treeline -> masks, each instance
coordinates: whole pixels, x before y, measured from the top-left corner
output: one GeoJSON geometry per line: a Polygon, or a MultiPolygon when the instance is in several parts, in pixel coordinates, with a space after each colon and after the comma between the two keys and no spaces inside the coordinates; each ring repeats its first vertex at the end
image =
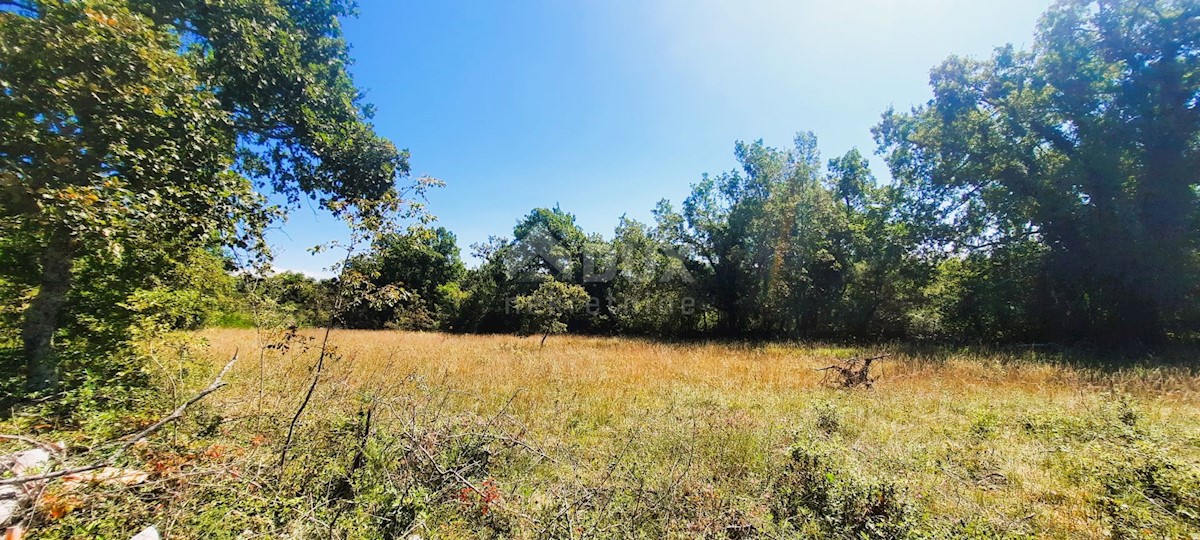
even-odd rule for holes
{"type": "Polygon", "coordinates": [[[907,112],[888,110],[872,132],[893,178],[881,182],[857,150],[823,162],[814,135],[802,132],[789,149],[772,148],[760,142],[736,144],[737,170],[703,177],[680,206],[660,202],[650,223],[623,218],[610,238],[579,229],[572,215],[558,208],[537,208],[518,222],[511,236],[473,247],[480,266],[464,269],[451,234],[443,230],[389,238],[354,264],[372,266],[380,283],[403,284],[402,308],[357,310],[344,319],[347,326],[432,328],[468,332],[510,332],[521,326],[513,302],[548,279],[581,286],[593,300],[568,321],[575,331],[673,336],[727,336],[777,338],[888,339],[928,338],[993,342],[1089,342],[1147,344],[1195,337],[1200,325],[1197,279],[1200,159],[1200,5],[1195,1],[1059,2],[1042,19],[1032,51],[1003,47],[986,60],[952,57],[931,72],[932,100],[907,112]]]}
{"type": "MultiPolygon", "coordinates": [[[[702,178],[679,207],[662,200],[649,224],[623,217],[610,238],[580,229],[573,215],[559,208],[537,208],[518,221],[509,238],[495,237],[473,248],[479,266],[466,269],[453,234],[442,228],[386,236],[368,253],[352,259],[347,269],[369,277],[376,287],[397,286],[403,291],[393,305],[352,305],[336,321],[350,328],[389,328],[467,332],[520,332],[523,313],[516,309],[516,299],[530,295],[548,279],[585,289],[591,302],[568,317],[574,332],[682,337],[815,338],[868,340],[889,339],[928,339],[1009,342],[1145,339],[1187,336],[1197,320],[1186,310],[1164,312],[1171,324],[1158,324],[1150,334],[1137,335],[1143,310],[1124,312],[1119,305],[1079,304],[1066,288],[1054,290],[1060,254],[1032,228],[1002,236],[1000,230],[963,233],[946,216],[945,202],[931,199],[926,184],[878,181],[857,149],[823,163],[813,134],[801,134],[790,149],[775,149],[758,142],[736,144],[737,170],[702,178]],[[1072,321],[1070,309],[1111,308],[1113,326],[1072,321]],[[1128,331],[1120,332],[1119,320],[1127,320],[1128,331]]],[[[316,281],[292,272],[261,279],[243,278],[242,290],[257,288],[301,324],[323,324],[332,314],[320,307],[332,305],[337,280],[316,281]]],[[[1085,273],[1075,276],[1077,289],[1097,295],[1085,273]]]]}

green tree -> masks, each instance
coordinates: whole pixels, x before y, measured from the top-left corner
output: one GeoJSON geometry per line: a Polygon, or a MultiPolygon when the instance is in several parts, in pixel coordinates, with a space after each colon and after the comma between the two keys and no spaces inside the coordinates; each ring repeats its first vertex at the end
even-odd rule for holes
{"type": "Polygon", "coordinates": [[[926,302],[922,290],[933,280],[939,256],[920,252],[921,227],[914,224],[904,210],[908,205],[905,192],[892,185],[880,185],[875,178],[865,157],[855,148],[843,156],[829,161],[828,189],[842,206],[843,217],[833,234],[835,259],[840,261],[845,273],[845,289],[833,315],[839,336],[872,339],[908,337],[912,329],[912,314],[926,302]]]}
{"type": "Polygon", "coordinates": [[[362,270],[377,287],[394,286],[404,291],[403,298],[395,305],[372,308],[362,305],[343,316],[345,324],[359,328],[381,328],[392,325],[407,329],[432,329],[445,317],[453,314],[439,312],[439,307],[455,301],[450,298],[443,298],[443,294],[455,294],[444,286],[461,279],[465,271],[454,234],[443,227],[434,229],[418,228],[402,233],[385,234],[377,239],[369,252],[353,260],[350,264],[362,270]]]}
{"type": "Polygon", "coordinates": [[[553,208],[535,208],[514,226],[512,248],[503,254],[510,257],[511,273],[520,278],[534,278],[538,276],[548,276],[565,282],[579,284],[583,282],[585,252],[589,236],[576,224],[576,217],[557,206],[553,208]]]}
{"type": "Polygon", "coordinates": [[[589,295],[582,287],[552,280],[542,282],[531,294],[517,297],[514,301],[514,309],[522,318],[522,335],[542,335],[541,343],[543,347],[549,335],[565,333],[568,328],[566,319],[584,308],[589,301],[589,295]]]}
{"type": "Polygon", "coordinates": [[[996,262],[1041,267],[1022,287],[1036,296],[1033,326],[1046,329],[1043,337],[1150,343],[1161,340],[1169,332],[1196,324],[1182,318],[1196,297],[1197,189],[1200,148],[1200,5],[1193,0],[1064,0],[1055,4],[1041,21],[1033,50],[1025,53],[1006,46],[985,61],[952,57],[932,72],[933,100],[907,113],[888,112],[875,132],[895,176],[923,212],[923,226],[934,233],[930,247],[964,254],[987,253],[1035,240],[1046,249],[1019,249],[1024,258],[1003,257],[996,262]]]}
{"type": "Polygon", "coordinates": [[[298,272],[285,271],[266,275],[242,274],[238,284],[239,297],[228,316],[235,323],[265,326],[318,326],[327,324],[331,320],[334,290],[333,280],[327,279],[319,280],[298,272]]]}
{"type": "Polygon", "coordinates": [[[536,208],[518,221],[514,228],[514,238],[492,237],[487,243],[473,246],[477,258],[484,261],[479,267],[468,272],[458,292],[460,311],[453,326],[468,331],[501,332],[520,331],[518,321],[508,316],[511,298],[531,294],[544,280],[554,280],[583,287],[597,302],[588,306],[588,312],[578,311],[569,321],[572,326],[586,331],[601,332],[611,330],[613,315],[604,299],[608,298],[616,273],[616,265],[612,245],[598,234],[587,234],[575,223],[575,216],[558,207],[550,208],[536,208]]]}
{"type": "Polygon", "coordinates": [[[797,135],[793,149],[781,150],[766,146],[762,141],[736,144],[735,153],[742,170],[703,177],[683,204],[682,214],[672,215],[667,207],[661,207],[660,220],[673,235],[672,241],[700,264],[693,269],[707,298],[719,314],[717,331],[726,335],[811,335],[828,332],[833,326],[834,305],[845,289],[847,261],[839,259],[836,240],[847,231],[845,217],[838,210],[832,194],[822,183],[822,170],[815,136],[808,132],[797,135]]]}
{"type": "MultiPolygon", "coordinates": [[[[506,258],[506,262],[513,285],[521,292],[528,290],[542,279],[548,277],[584,288],[592,298],[603,299],[608,297],[616,270],[611,245],[598,234],[587,234],[577,223],[574,215],[556,206],[552,208],[535,208],[514,227],[514,240],[509,248],[498,253],[506,258]]],[[[606,303],[589,306],[589,313],[579,312],[571,322],[577,326],[595,332],[607,330],[612,316],[606,303]]]]}
{"type": "MultiPolygon", "coordinates": [[[[651,226],[622,216],[617,226],[612,243],[615,254],[617,271],[613,278],[609,301],[616,321],[616,329],[627,334],[641,334],[661,336],[679,336],[698,333],[703,330],[710,314],[706,307],[697,303],[697,284],[687,267],[691,262],[667,240],[662,226],[651,226]]],[[[668,216],[672,212],[664,201],[655,215],[668,216]]]]}
{"type": "Polygon", "coordinates": [[[72,289],[76,263],[84,257],[121,257],[124,252],[149,249],[181,254],[205,245],[263,250],[259,233],[276,213],[254,188],[282,193],[294,204],[307,195],[334,213],[357,216],[370,227],[391,219],[406,204],[395,179],[408,173],[407,154],[373,133],[369,111],[346,71],[348,57],[337,19],[352,13],[348,1],[298,2],[243,0],[216,3],[189,0],[168,3],[146,0],[13,0],[0,13],[0,191],[0,226],[5,234],[30,239],[40,266],[28,285],[38,291],[23,312],[22,338],[30,391],[53,387],[57,379],[53,337],[62,324],[62,309],[72,289]]]}
{"type": "Polygon", "coordinates": [[[456,312],[452,316],[449,325],[458,331],[495,333],[517,331],[517,326],[507,311],[510,299],[519,294],[509,272],[508,257],[505,253],[512,248],[510,239],[492,236],[487,242],[472,244],[472,253],[481,262],[478,267],[467,270],[455,295],[456,312]]]}

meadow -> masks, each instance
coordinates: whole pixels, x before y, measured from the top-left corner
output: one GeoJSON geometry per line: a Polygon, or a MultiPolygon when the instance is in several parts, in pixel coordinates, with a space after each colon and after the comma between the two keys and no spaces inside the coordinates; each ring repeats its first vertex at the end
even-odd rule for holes
{"type": "MultiPolygon", "coordinates": [[[[155,351],[163,369],[198,381],[241,351],[227,382],[188,423],[196,434],[173,448],[192,446],[194,464],[174,471],[166,454],[142,455],[143,461],[165,460],[163,478],[191,471],[200,477],[168,498],[142,496],[141,503],[116,502],[66,519],[94,520],[109,510],[156,520],[167,537],[277,537],[282,536],[438,538],[901,538],[906,537],[1197,538],[1200,524],[1200,376],[1161,359],[1147,358],[1117,370],[1089,364],[1079,355],[1039,349],[998,352],[827,347],[813,344],[660,343],[626,338],[555,336],[541,349],[536,338],[333,330],[318,382],[287,444],[288,427],[313,380],[323,333],[216,329],[155,351]],[[891,353],[876,369],[873,389],[840,389],[820,370],[840,358],[891,353]],[[278,455],[286,443],[288,458],[280,472],[278,455]]],[[[188,395],[183,386],[172,391],[176,402],[188,395]]]]}

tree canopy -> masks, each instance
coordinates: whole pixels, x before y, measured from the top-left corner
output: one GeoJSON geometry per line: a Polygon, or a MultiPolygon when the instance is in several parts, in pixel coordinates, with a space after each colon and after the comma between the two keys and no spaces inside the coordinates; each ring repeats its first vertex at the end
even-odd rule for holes
{"type": "MultiPolygon", "coordinates": [[[[739,337],[807,337],[849,339],[930,338],[985,342],[1087,342],[1144,346],[1200,334],[1198,244],[1200,237],[1200,131],[1200,4],[1181,0],[1090,1],[1063,0],[1043,16],[1030,51],[1004,45],[986,60],[953,56],[931,71],[932,100],[907,112],[888,110],[873,131],[891,176],[880,180],[858,149],[823,162],[813,133],[800,133],[788,149],[773,148],[760,141],[735,144],[736,170],[701,177],[679,207],[664,200],[655,210],[653,225],[622,218],[610,241],[581,230],[564,210],[536,209],[516,226],[513,241],[498,242],[464,284],[467,311],[494,314],[505,298],[529,293],[511,271],[514,265],[544,277],[584,286],[601,305],[567,323],[586,331],[739,337]]],[[[464,316],[466,320],[487,321],[487,330],[510,328],[501,318],[464,316]]]]}
{"type": "Polygon", "coordinates": [[[31,390],[53,387],[57,373],[51,341],[59,327],[78,261],[91,257],[119,257],[131,250],[155,250],[169,257],[190,252],[194,247],[239,248],[262,254],[261,231],[281,211],[268,205],[263,193],[278,192],[294,205],[307,196],[336,214],[352,216],[370,226],[392,219],[406,204],[398,179],[408,173],[407,155],[373,132],[370,112],[347,72],[348,57],[338,20],[353,13],[349,2],[204,1],[160,2],[133,0],[13,0],[0,11],[0,167],[0,215],[5,234],[29,239],[22,247],[40,261],[36,275],[13,275],[38,291],[24,312],[22,336],[31,390]]]}
{"type": "Polygon", "coordinates": [[[6,298],[0,316],[19,325],[31,391],[54,386],[57,342],[111,342],[136,315],[193,327],[221,302],[204,302],[195,294],[226,298],[259,283],[295,323],[330,317],[329,303],[351,281],[373,300],[347,303],[335,323],[354,327],[489,332],[572,331],[682,337],[850,339],[932,339],[983,342],[1086,342],[1143,345],[1200,337],[1200,5],[1194,0],[1060,0],[1044,15],[1029,51],[1003,45],[987,58],[950,57],[931,71],[932,99],[907,111],[887,110],[872,131],[890,175],[874,170],[858,148],[823,159],[814,133],[802,132],[784,149],[759,141],[735,143],[733,170],[702,175],[679,204],[661,200],[645,222],[622,216],[610,237],[584,230],[567,209],[534,208],[505,236],[475,246],[475,268],[465,267],[453,234],[424,222],[406,231],[396,225],[423,212],[418,196],[436,180],[408,181],[408,154],[374,132],[370,108],[346,70],[350,60],[338,21],[355,13],[350,1],[203,0],[11,0],[0,3],[0,284],[6,298]],[[343,265],[349,274],[323,284],[299,275],[219,280],[195,277],[232,271],[231,254],[265,257],[263,229],[305,199],[374,233],[343,265]],[[512,316],[518,304],[535,316],[512,316]]]}
{"type": "Polygon", "coordinates": [[[1200,5],[1190,1],[1071,1],[1058,2],[1042,19],[1032,51],[1003,47],[987,60],[952,57],[932,72],[933,100],[907,113],[889,111],[875,132],[895,174],[909,194],[929,210],[925,220],[946,227],[933,241],[963,252],[989,250],[998,254],[1032,241],[1044,249],[1021,263],[1034,265],[1039,323],[1055,338],[1082,336],[1100,339],[1156,341],[1180,327],[1194,302],[1196,285],[1197,195],[1200,122],[1200,5]]]}
{"type": "Polygon", "coordinates": [[[565,333],[568,329],[565,319],[575,312],[579,311],[588,303],[589,297],[587,293],[582,287],[553,280],[542,282],[531,294],[516,297],[513,306],[521,321],[521,332],[526,335],[540,334],[542,347],[549,335],[565,333]]]}

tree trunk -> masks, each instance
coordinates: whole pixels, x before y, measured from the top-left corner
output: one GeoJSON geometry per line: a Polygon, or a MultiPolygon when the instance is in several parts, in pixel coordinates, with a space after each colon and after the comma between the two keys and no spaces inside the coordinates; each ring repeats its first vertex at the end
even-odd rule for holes
{"type": "Polygon", "coordinates": [[[38,293],[25,311],[22,330],[23,352],[27,367],[26,389],[31,393],[51,389],[57,386],[57,362],[52,349],[52,339],[58,327],[60,312],[71,284],[71,272],[73,260],[73,246],[69,233],[61,228],[49,232],[41,259],[42,274],[38,293]]]}
{"type": "Polygon", "coordinates": [[[544,334],[542,339],[541,340],[540,348],[544,348],[544,345],[546,340],[549,336],[548,332],[547,334],[544,334]]]}

